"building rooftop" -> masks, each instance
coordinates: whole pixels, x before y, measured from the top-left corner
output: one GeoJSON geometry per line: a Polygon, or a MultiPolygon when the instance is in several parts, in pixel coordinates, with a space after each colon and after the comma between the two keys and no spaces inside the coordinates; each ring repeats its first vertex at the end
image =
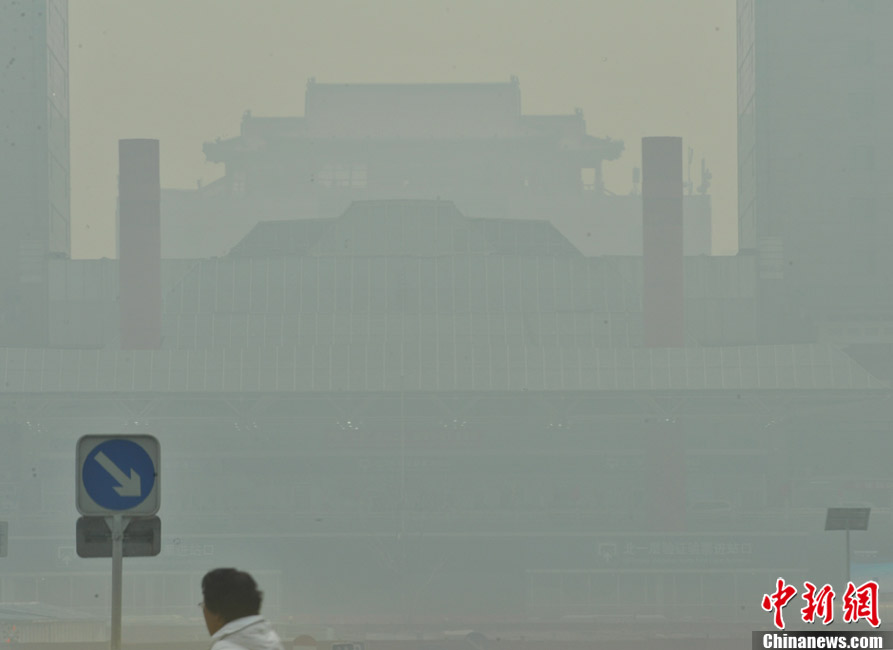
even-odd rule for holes
{"type": "Polygon", "coordinates": [[[230,253],[229,257],[266,257],[315,255],[338,256],[371,255],[428,256],[477,254],[530,255],[567,257],[581,257],[582,253],[575,247],[550,223],[544,220],[527,220],[468,218],[461,214],[451,201],[398,200],[394,201],[356,201],[340,218],[266,222],[259,223],[230,253]]]}
{"type": "MultiPolygon", "coordinates": [[[[199,260],[166,261],[163,265],[164,306],[162,347],[171,349],[285,347],[306,344],[382,344],[401,337],[410,349],[462,345],[525,346],[573,349],[642,347],[642,259],[638,257],[586,257],[547,221],[464,217],[451,202],[398,199],[394,201],[357,201],[339,218],[261,222],[225,256],[199,260]]],[[[753,342],[754,259],[747,257],[691,257],[685,259],[687,328],[690,345],[741,345],[753,342]]],[[[56,261],[50,264],[52,346],[70,348],[118,348],[117,261],[56,261]]]]}
{"type": "Polygon", "coordinates": [[[243,117],[241,132],[237,137],[205,143],[204,152],[210,162],[224,162],[232,156],[297,142],[336,143],[340,142],[465,141],[487,141],[491,147],[497,142],[538,141],[555,145],[561,150],[585,152],[589,166],[594,153],[599,160],[616,160],[624,150],[623,142],[587,135],[585,121],[581,110],[565,115],[521,115],[520,85],[514,77],[510,83],[403,84],[323,84],[311,80],[305,92],[305,116],[269,117],[254,116],[248,111],[243,117]]]}

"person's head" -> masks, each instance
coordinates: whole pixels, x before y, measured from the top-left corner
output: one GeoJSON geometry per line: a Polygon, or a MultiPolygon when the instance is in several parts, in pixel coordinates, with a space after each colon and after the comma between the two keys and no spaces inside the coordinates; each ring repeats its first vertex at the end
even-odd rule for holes
{"type": "Polygon", "coordinates": [[[231,568],[219,568],[208,572],[202,579],[202,589],[203,599],[202,608],[208,631],[212,635],[227,623],[240,618],[259,614],[263,596],[253,578],[247,573],[231,568]]]}

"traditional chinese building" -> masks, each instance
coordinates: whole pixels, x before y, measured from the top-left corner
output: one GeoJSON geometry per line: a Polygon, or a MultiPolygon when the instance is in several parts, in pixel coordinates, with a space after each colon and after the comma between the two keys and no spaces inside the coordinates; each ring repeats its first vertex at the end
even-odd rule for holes
{"type": "MultiPolygon", "coordinates": [[[[0,460],[0,516],[10,524],[9,559],[0,572],[0,598],[107,612],[107,571],[74,554],[73,449],[80,434],[152,432],[162,442],[163,548],[159,558],[128,559],[127,606],[146,614],[194,616],[201,574],[212,565],[251,566],[267,593],[265,612],[282,619],[397,622],[560,622],[640,615],[676,621],[767,623],[759,602],[778,579],[840,584],[845,568],[842,536],[823,531],[826,506],[866,502],[873,507],[870,530],[853,536],[853,575],[864,575],[866,558],[882,558],[890,533],[891,384],[883,369],[818,339],[761,342],[757,325],[758,257],[684,256],[682,178],[671,184],[675,256],[607,255],[592,254],[616,231],[600,208],[616,200],[638,205],[622,241],[661,240],[643,236],[643,196],[612,197],[602,192],[600,166],[620,154],[620,144],[587,136],[581,114],[551,118],[521,116],[516,83],[479,86],[347,87],[310,84],[304,118],[265,119],[246,116],[240,137],[207,146],[206,155],[227,165],[223,179],[189,196],[181,233],[232,238],[214,257],[199,255],[160,263],[160,330],[147,349],[127,349],[120,295],[141,269],[122,270],[116,260],[47,260],[48,342],[42,346],[0,348],[0,419],[5,441],[0,460]],[[646,310],[646,297],[666,267],[680,299],[663,312],[646,310]],[[669,312],[683,317],[665,346],[649,338],[669,312]]],[[[136,214],[155,234],[154,205],[136,214]]],[[[142,205],[159,200],[155,186],[144,188],[142,205]]]]}
{"type": "MultiPolygon", "coordinates": [[[[548,220],[586,255],[642,255],[641,200],[635,188],[620,197],[604,188],[603,166],[621,157],[624,142],[589,135],[581,110],[567,115],[523,115],[519,80],[514,77],[509,83],[445,84],[327,84],[308,82],[303,117],[260,117],[245,113],[239,136],[204,144],[206,160],[224,165],[224,175],[215,182],[195,190],[165,190],[163,196],[163,255],[168,258],[224,256],[259,221],[339,217],[354,200],[404,199],[452,201],[463,214],[473,217],[548,220]]],[[[697,194],[691,190],[685,198],[685,247],[687,256],[711,254],[711,213],[708,181],[697,194]]]]}

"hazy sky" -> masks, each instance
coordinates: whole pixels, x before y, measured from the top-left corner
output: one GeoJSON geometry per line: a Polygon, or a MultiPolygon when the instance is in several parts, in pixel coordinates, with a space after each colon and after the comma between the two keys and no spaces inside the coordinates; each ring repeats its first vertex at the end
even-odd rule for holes
{"type": "Polygon", "coordinates": [[[676,135],[695,150],[692,177],[696,187],[700,180],[700,159],[705,156],[713,174],[714,251],[723,255],[737,251],[736,92],[735,0],[375,0],[76,0],[69,3],[72,197],[72,253],[74,257],[113,257],[118,138],[158,138],[161,142],[161,178],[163,187],[195,187],[197,179],[207,183],[223,174],[223,166],[205,162],[201,143],[238,134],[241,116],[248,108],[256,115],[303,115],[305,83],[312,76],[322,83],[431,82],[507,82],[512,74],[520,78],[523,114],[566,114],[583,109],[589,134],[625,140],[627,149],[620,161],[605,164],[606,187],[619,194],[630,191],[632,168],[640,164],[641,136],[676,135]]]}

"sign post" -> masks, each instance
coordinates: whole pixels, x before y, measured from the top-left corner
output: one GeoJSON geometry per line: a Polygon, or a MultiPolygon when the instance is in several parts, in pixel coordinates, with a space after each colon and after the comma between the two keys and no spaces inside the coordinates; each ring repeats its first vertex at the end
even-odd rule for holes
{"type": "Polygon", "coordinates": [[[124,533],[133,518],[153,517],[160,507],[160,483],[159,479],[160,445],[152,435],[87,435],[77,442],[77,510],[87,518],[103,517],[111,533],[112,579],[111,618],[111,650],[120,650],[123,582],[124,533]]]}
{"type": "Polygon", "coordinates": [[[112,577],[111,646],[112,650],[121,650],[121,630],[123,587],[123,534],[125,526],[122,515],[116,514],[108,519],[112,535],[112,577]]]}
{"type": "Polygon", "coordinates": [[[870,508],[864,507],[830,507],[827,511],[825,530],[845,530],[846,535],[845,552],[846,557],[845,572],[846,583],[850,583],[850,537],[849,535],[851,530],[867,530],[868,528],[870,513],[870,508]]]}

